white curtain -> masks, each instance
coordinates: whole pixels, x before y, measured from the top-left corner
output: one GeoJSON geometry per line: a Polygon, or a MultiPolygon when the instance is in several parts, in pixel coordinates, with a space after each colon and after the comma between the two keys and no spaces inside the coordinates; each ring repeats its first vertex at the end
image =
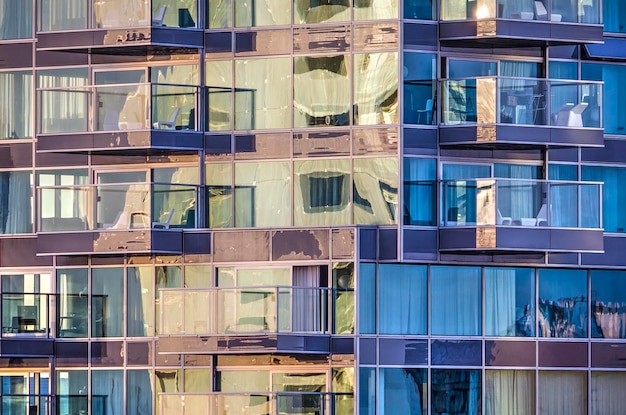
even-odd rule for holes
{"type": "Polygon", "coordinates": [[[562,415],[587,415],[587,372],[577,371],[539,371],[539,394],[538,398],[539,402],[539,414],[562,415]]]}
{"type": "Polygon", "coordinates": [[[500,336],[514,336],[516,333],[516,307],[515,284],[515,269],[493,268],[485,269],[485,332],[487,335],[500,336]]]}
{"type": "Polygon", "coordinates": [[[623,394],[626,389],[626,372],[592,372],[591,379],[591,415],[622,415],[624,412],[624,398],[623,394]]]}
{"type": "Polygon", "coordinates": [[[485,374],[485,411],[486,415],[499,415],[503,414],[512,415],[533,415],[535,407],[535,371],[511,370],[487,370],[485,374]]]}
{"type": "Polygon", "coordinates": [[[124,413],[124,393],[123,370],[105,370],[103,371],[92,371],[92,415],[118,415],[124,413]]]}
{"type": "Polygon", "coordinates": [[[5,172],[0,174],[0,233],[10,234],[15,233],[23,233],[32,232],[32,223],[31,200],[32,195],[31,174],[28,172],[5,172]]]}
{"type": "Polygon", "coordinates": [[[441,335],[481,335],[481,269],[477,267],[431,267],[431,314],[432,334],[441,335]]]}
{"type": "Polygon", "coordinates": [[[0,39],[7,39],[30,38],[33,36],[32,17],[32,2],[27,0],[0,0],[0,39]]]}
{"type": "Polygon", "coordinates": [[[292,332],[317,332],[321,330],[322,326],[323,310],[322,306],[327,303],[323,301],[325,293],[318,289],[320,282],[320,266],[307,266],[299,267],[297,266],[293,268],[293,279],[292,332]]]}
{"type": "Polygon", "coordinates": [[[148,370],[129,370],[127,373],[127,392],[126,403],[127,415],[152,415],[152,404],[153,400],[152,395],[152,388],[150,378],[151,372],[148,370]]]}
{"type": "Polygon", "coordinates": [[[33,79],[32,72],[8,72],[6,73],[0,73],[0,139],[6,139],[29,138],[33,137],[33,101],[32,97],[33,87],[33,79]]]}

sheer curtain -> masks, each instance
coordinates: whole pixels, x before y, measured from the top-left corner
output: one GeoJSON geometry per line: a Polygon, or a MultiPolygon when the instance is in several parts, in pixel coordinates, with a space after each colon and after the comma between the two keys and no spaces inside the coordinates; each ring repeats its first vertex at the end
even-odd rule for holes
{"type": "MultiPolygon", "coordinates": [[[[562,184],[564,185],[553,184],[551,188],[551,225],[557,227],[576,227],[578,223],[579,202],[578,204],[579,186],[575,184],[562,184]]],[[[567,165],[550,164],[549,175],[550,180],[563,181],[577,181],[577,172],[575,166],[567,165]]],[[[589,211],[595,210],[597,215],[597,209],[579,209],[582,213],[587,210],[586,215],[594,215],[589,211]]],[[[579,190],[584,193],[587,189],[584,187],[579,190]]]]}
{"type": "Polygon", "coordinates": [[[0,172],[0,233],[6,234],[17,233],[25,233],[32,232],[32,223],[31,200],[32,195],[31,172],[0,172]]]}
{"type": "Polygon", "coordinates": [[[481,269],[477,267],[431,267],[431,314],[432,334],[439,335],[481,335],[481,269]]]}
{"type": "Polygon", "coordinates": [[[436,160],[432,159],[410,158],[404,158],[404,224],[409,225],[422,225],[431,226],[435,225],[436,217],[436,160]]]}
{"type": "MultiPolygon", "coordinates": [[[[626,182],[626,169],[622,168],[610,167],[582,166],[582,180],[603,182],[602,195],[602,220],[604,229],[608,232],[624,232],[626,229],[626,214],[623,208],[626,204],[626,193],[622,191],[626,182]]],[[[584,212],[583,221],[593,223],[599,221],[595,216],[597,212],[584,212]]]]}
{"type": "Polygon", "coordinates": [[[587,372],[577,371],[539,371],[539,393],[538,397],[539,403],[539,409],[538,413],[542,414],[559,415],[583,415],[587,414],[587,372]]]}
{"type": "Polygon", "coordinates": [[[8,139],[29,138],[33,137],[32,119],[33,111],[33,101],[32,97],[33,87],[33,79],[32,72],[9,72],[5,73],[0,73],[0,115],[0,139],[8,139]]]}
{"type": "Polygon", "coordinates": [[[486,415],[499,415],[503,414],[512,415],[533,415],[535,407],[535,371],[511,370],[487,370],[485,373],[485,411],[486,415]]]}
{"type": "Polygon", "coordinates": [[[94,370],[92,373],[92,397],[91,401],[92,405],[91,415],[116,415],[124,413],[124,393],[123,370],[106,370],[100,371],[94,370]]]}
{"type": "Polygon", "coordinates": [[[620,415],[624,413],[624,399],[623,394],[626,389],[626,373],[622,372],[601,372],[592,372],[591,379],[591,415],[620,415]]]}
{"type": "Polygon", "coordinates": [[[516,330],[515,269],[510,269],[500,268],[496,269],[491,268],[485,270],[485,332],[487,335],[500,336],[515,336],[516,330]]]}
{"type": "Polygon", "coordinates": [[[0,39],[7,39],[30,38],[33,36],[32,19],[32,1],[26,0],[0,0],[0,39]]]}
{"type": "MultiPolygon", "coordinates": [[[[320,284],[320,266],[305,266],[299,267],[297,266],[293,268],[293,301],[292,308],[293,312],[292,317],[292,331],[297,332],[317,332],[321,330],[322,326],[322,307],[325,303],[323,300],[325,293],[322,293],[318,288],[320,284]]],[[[282,292],[286,289],[279,289],[282,292]]]]}
{"type": "Polygon", "coordinates": [[[379,316],[379,333],[384,334],[427,334],[427,268],[416,265],[409,265],[381,264],[379,268],[378,291],[380,307],[379,316]]]}
{"type": "Polygon", "coordinates": [[[129,370],[127,373],[127,394],[126,405],[127,415],[152,415],[152,399],[151,372],[148,370],[129,370]]]}

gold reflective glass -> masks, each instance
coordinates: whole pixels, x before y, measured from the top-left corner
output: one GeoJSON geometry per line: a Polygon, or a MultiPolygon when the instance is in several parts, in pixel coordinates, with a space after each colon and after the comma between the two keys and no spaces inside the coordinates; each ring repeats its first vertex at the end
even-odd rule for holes
{"type": "Polygon", "coordinates": [[[354,116],[356,125],[396,124],[398,120],[398,53],[382,53],[358,54],[354,55],[354,116]]]}
{"type": "Polygon", "coordinates": [[[355,159],[353,169],[354,191],[354,224],[395,224],[397,220],[398,200],[398,158],[370,158],[368,159],[355,159]]]}

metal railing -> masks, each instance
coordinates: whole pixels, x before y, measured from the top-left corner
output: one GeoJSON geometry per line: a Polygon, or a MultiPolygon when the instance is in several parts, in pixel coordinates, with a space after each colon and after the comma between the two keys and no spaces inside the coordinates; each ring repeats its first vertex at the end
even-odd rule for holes
{"type": "Polygon", "coordinates": [[[561,23],[601,24],[601,6],[599,2],[586,2],[589,4],[582,4],[582,2],[573,2],[569,0],[544,0],[540,1],[530,0],[441,0],[441,20],[466,20],[499,18],[516,19],[531,21],[544,21],[554,23],[561,23]]]}
{"type": "Polygon", "coordinates": [[[10,293],[1,293],[0,298],[2,305],[1,309],[2,333],[2,337],[43,337],[47,338],[52,337],[52,313],[51,302],[52,294],[10,293]]]}
{"type": "Polygon", "coordinates": [[[336,290],[331,288],[278,286],[252,286],[250,287],[227,287],[196,289],[161,289],[159,298],[161,327],[159,332],[163,335],[217,335],[263,333],[293,333],[328,334],[332,329],[331,306],[336,290]]]}
{"type": "Polygon", "coordinates": [[[172,84],[138,83],[136,84],[125,84],[47,88],[37,88],[37,134],[49,134],[112,131],[133,131],[153,129],[165,129],[175,131],[199,131],[198,107],[201,90],[200,86],[172,84]]]}
{"type": "Polygon", "coordinates": [[[441,225],[445,227],[450,226],[474,226],[487,225],[602,229],[602,207],[601,202],[602,182],[583,182],[487,178],[485,179],[453,180],[441,180],[441,225]]]}
{"type": "Polygon", "coordinates": [[[37,210],[37,232],[49,232],[95,230],[112,230],[146,228],[195,228],[197,224],[196,204],[198,199],[199,186],[189,184],[155,183],[155,182],[59,186],[42,186],[37,188],[38,199],[37,210]]]}
{"type": "Polygon", "coordinates": [[[441,81],[442,102],[441,123],[447,125],[490,123],[577,128],[602,128],[602,82],[586,81],[550,80],[536,78],[488,77],[449,79],[441,81]]]}
{"type": "Polygon", "coordinates": [[[276,392],[244,393],[212,392],[214,393],[159,393],[157,398],[158,414],[162,415],[169,414],[187,415],[194,414],[220,415],[259,414],[275,415],[284,414],[317,415],[340,415],[353,413],[354,398],[352,393],[296,392],[276,392]]]}

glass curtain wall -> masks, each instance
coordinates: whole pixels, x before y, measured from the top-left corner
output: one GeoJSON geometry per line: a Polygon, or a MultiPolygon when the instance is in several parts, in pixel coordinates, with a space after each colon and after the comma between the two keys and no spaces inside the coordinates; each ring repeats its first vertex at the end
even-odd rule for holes
{"type": "Polygon", "coordinates": [[[32,173],[28,171],[6,171],[0,173],[0,234],[6,234],[29,233],[33,232],[33,214],[32,210],[33,184],[32,173]]]}
{"type": "Polygon", "coordinates": [[[437,190],[436,171],[436,159],[414,158],[404,158],[404,192],[403,221],[405,225],[411,225],[434,226],[436,223],[437,190]]]}
{"type": "Polygon", "coordinates": [[[534,269],[512,268],[485,268],[484,272],[485,308],[485,334],[489,336],[507,336],[530,337],[534,336],[535,330],[535,286],[534,269]]]}
{"type": "Polygon", "coordinates": [[[437,266],[431,268],[431,279],[430,283],[431,293],[430,315],[432,335],[455,335],[459,336],[482,335],[481,312],[482,307],[481,282],[481,267],[457,267],[437,266]]]}
{"type": "Polygon", "coordinates": [[[86,67],[74,68],[56,69],[37,71],[37,88],[41,89],[37,95],[37,123],[39,133],[77,132],[88,131],[89,125],[89,113],[88,109],[90,97],[88,88],[80,88],[88,86],[88,69],[86,67]]]}
{"type": "Polygon", "coordinates": [[[379,334],[427,334],[427,270],[425,266],[391,264],[380,264],[378,271],[378,296],[379,300],[378,325],[379,334]]]}
{"type": "MultiPolygon", "coordinates": [[[[404,61],[403,65],[404,111],[403,115],[405,124],[416,124],[429,125],[437,123],[436,116],[437,101],[435,84],[436,74],[436,55],[432,54],[416,53],[411,53],[405,52],[403,56],[404,61]]],[[[406,9],[408,2],[405,2],[406,9]]]]}
{"type": "MultiPolygon", "coordinates": [[[[0,140],[7,139],[24,139],[33,137],[33,75],[31,71],[15,71],[11,72],[0,72],[0,140]]],[[[10,3],[21,4],[21,2],[12,2],[10,3]]]]}
{"type": "Polygon", "coordinates": [[[69,338],[79,338],[88,337],[89,332],[88,329],[89,322],[88,317],[88,271],[85,267],[75,269],[58,269],[56,278],[57,296],[57,322],[58,328],[57,333],[58,337],[69,338]]]}
{"type": "Polygon", "coordinates": [[[123,268],[93,268],[92,273],[91,316],[91,337],[122,337],[124,332],[123,328],[124,292],[124,272],[123,268]]]}
{"type": "Polygon", "coordinates": [[[618,339],[622,339],[626,338],[626,272],[620,271],[601,271],[591,270],[591,337],[599,338],[618,339]]]}
{"type": "Polygon", "coordinates": [[[599,124],[586,124],[586,120],[590,122],[599,119],[599,108],[594,104],[598,102],[598,98],[602,98],[603,112],[602,110],[604,134],[609,134],[622,135],[626,134],[626,96],[620,92],[626,88],[626,66],[608,64],[586,63],[581,63],[581,79],[585,80],[600,81],[604,81],[604,86],[602,90],[602,96],[598,97],[598,91],[590,89],[587,96],[583,98],[583,102],[588,102],[589,105],[583,114],[583,121],[585,125],[601,125],[599,124]]]}
{"type": "Polygon", "coordinates": [[[623,208],[626,204],[626,192],[623,191],[626,185],[626,168],[616,167],[592,166],[582,166],[582,180],[587,181],[592,181],[603,182],[602,195],[602,222],[605,232],[616,232],[623,233],[626,229],[626,212],[623,208]]]}
{"type": "MultiPolygon", "coordinates": [[[[19,39],[33,38],[33,24],[32,26],[33,14],[32,1],[0,0],[0,40],[19,39]]],[[[0,108],[0,113],[4,112],[0,108]]]]}
{"type": "Polygon", "coordinates": [[[543,337],[568,338],[582,338],[587,337],[587,326],[588,322],[587,307],[588,300],[587,291],[587,272],[582,270],[539,269],[539,300],[537,317],[538,321],[538,336],[543,337]]]}
{"type": "Polygon", "coordinates": [[[52,31],[76,30],[88,28],[88,1],[84,0],[38,0],[39,10],[39,30],[43,32],[52,31]]]}

